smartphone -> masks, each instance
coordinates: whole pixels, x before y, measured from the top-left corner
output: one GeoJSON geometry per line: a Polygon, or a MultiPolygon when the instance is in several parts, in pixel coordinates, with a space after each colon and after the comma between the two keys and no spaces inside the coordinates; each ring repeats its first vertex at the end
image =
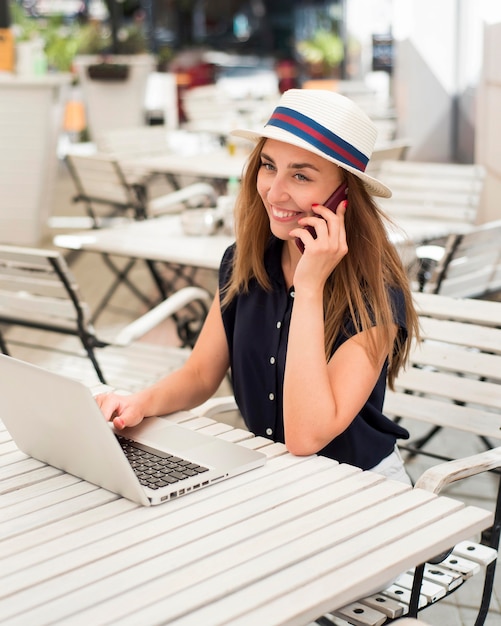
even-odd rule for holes
{"type": "MultiPolygon", "coordinates": [[[[346,199],[348,192],[348,186],[344,181],[331,195],[323,204],[325,206],[335,212],[340,202],[346,199]]],[[[301,252],[302,254],[304,251],[304,245],[300,238],[296,238],[296,244],[301,252]]],[[[315,239],[317,235],[314,228],[310,226],[306,226],[306,228],[315,239]]]]}

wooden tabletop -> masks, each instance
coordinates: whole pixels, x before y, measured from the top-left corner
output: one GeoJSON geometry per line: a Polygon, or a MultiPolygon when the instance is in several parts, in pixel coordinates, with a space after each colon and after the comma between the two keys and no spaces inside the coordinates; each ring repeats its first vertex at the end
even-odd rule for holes
{"type": "Polygon", "coordinates": [[[224,252],[234,241],[233,237],[222,235],[192,236],[184,234],[179,215],[170,215],[141,221],[131,222],[114,227],[84,231],[71,234],[58,235],[53,239],[56,246],[64,248],[91,251],[133,258],[143,259],[217,270],[224,252]]]}
{"type": "Polygon", "coordinates": [[[113,624],[146,626],[156,624],[196,625],[304,625],[324,613],[381,589],[397,575],[490,526],[493,514],[450,498],[434,495],[322,457],[297,457],[288,453],[284,446],[221,423],[183,413],[165,418],[264,451],[268,458],[265,466],[156,507],[142,507],[30,458],[18,451],[0,422],[0,611],[3,626],[19,624],[113,624]]]}

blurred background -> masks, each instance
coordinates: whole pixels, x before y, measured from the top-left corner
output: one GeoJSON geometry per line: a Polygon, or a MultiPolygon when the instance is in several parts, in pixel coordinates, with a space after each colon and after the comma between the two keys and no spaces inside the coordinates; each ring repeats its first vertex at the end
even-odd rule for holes
{"type": "MultiPolygon", "coordinates": [[[[274,0],[0,0],[0,144],[2,148],[0,186],[20,188],[11,171],[14,144],[26,175],[26,154],[19,153],[24,140],[32,160],[41,137],[40,157],[45,163],[53,157],[55,144],[60,158],[67,150],[67,144],[91,144],[106,130],[147,125],[163,125],[168,129],[188,128],[202,130],[225,123],[224,133],[241,122],[260,123],[272,109],[280,92],[292,87],[322,87],[339,91],[357,101],[378,124],[379,142],[406,141],[406,160],[483,164],[486,168],[485,190],[479,211],[479,222],[500,218],[498,199],[501,195],[501,124],[496,113],[501,103],[501,79],[498,67],[501,14],[501,3],[488,0],[274,0]],[[45,80],[46,101],[29,89],[41,89],[45,80]],[[208,88],[218,86],[217,102],[208,88]],[[218,115],[208,112],[213,103],[218,115]],[[203,109],[205,120],[198,120],[203,109]]],[[[51,198],[51,173],[31,160],[31,171],[40,172],[40,180],[31,186],[32,193],[51,198]]],[[[0,224],[6,227],[6,210],[1,203],[0,224]]],[[[35,235],[24,242],[36,241],[35,235]]]]}

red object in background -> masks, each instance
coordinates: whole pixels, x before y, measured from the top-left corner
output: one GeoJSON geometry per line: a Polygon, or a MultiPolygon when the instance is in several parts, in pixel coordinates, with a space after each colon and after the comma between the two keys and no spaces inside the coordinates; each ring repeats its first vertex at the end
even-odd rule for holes
{"type": "Polygon", "coordinates": [[[298,71],[296,63],[291,59],[280,60],[276,65],[276,71],[279,82],[279,90],[281,94],[290,89],[298,87],[298,71]]]}
{"type": "Polygon", "coordinates": [[[211,84],[215,83],[215,65],[208,63],[200,63],[185,70],[185,72],[189,77],[189,87],[193,87],[211,84]]]}
{"type": "Polygon", "coordinates": [[[215,65],[208,63],[200,63],[190,67],[176,72],[178,92],[178,118],[180,123],[188,121],[187,120],[182,104],[182,95],[185,90],[194,87],[212,84],[215,82],[215,65]]]}

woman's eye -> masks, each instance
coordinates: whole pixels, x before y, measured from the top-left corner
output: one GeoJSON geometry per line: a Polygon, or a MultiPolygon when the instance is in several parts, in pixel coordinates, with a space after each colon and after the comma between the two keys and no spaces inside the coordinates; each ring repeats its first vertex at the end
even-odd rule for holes
{"type": "Polygon", "coordinates": [[[300,181],[307,181],[310,179],[303,174],[298,172],[298,173],[295,174],[295,177],[300,181]]]}
{"type": "Polygon", "coordinates": [[[263,162],[265,161],[261,162],[261,168],[262,166],[265,170],[272,171],[274,170],[274,167],[271,163],[267,162],[263,162]]]}

